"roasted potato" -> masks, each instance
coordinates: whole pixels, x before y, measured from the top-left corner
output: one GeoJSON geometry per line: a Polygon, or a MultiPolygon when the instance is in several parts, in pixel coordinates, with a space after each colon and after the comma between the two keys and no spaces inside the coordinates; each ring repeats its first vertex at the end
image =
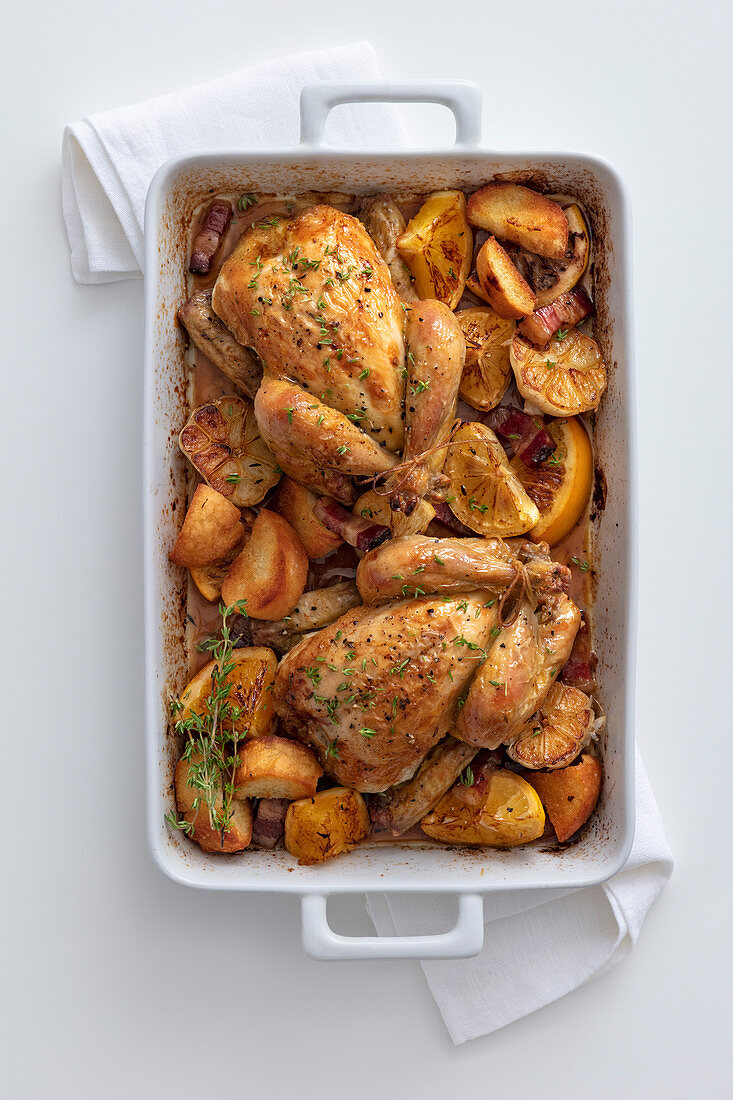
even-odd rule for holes
{"type": "Polygon", "coordinates": [[[301,541],[309,558],[313,560],[323,557],[341,545],[343,541],[339,536],[328,529],[314,514],[314,507],[319,499],[317,495],[290,477],[284,475],[272,500],[272,506],[294,529],[301,541]]]}
{"type": "Polygon", "coordinates": [[[202,566],[193,566],[189,568],[192,580],[202,597],[210,602],[218,601],[221,597],[221,591],[223,582],[233,561],[242,550],[246,533],[240,542],[221,560],[202,566]]]}
{"type": "Polygon", "coordinates": [[[223,559],[244,538],[245,530],[239,510],[217,491],[206,485],[199,485],[194,493],[178,537],[169,555],[170,561],[177,565],[192,567],[205,566],[223,559]]]}
{"type": "Polygon", "coordinates": [[[504,249],[495,238],[489,237],[482,246],[477,256],[476,265],[477,278],[489,302],[500,318],[507,319],[515,319],[525,317],[533,312],[536,302],[536,297],[532,289],[517,269],[504,249]]]}
{"type": "MultiPolygon", "coordinates": [[[[250,803],[245,799],[234,798],[231,804],[231,816],[228,827],[223,831],[212,826],[210,814],[200,788],[193,781],[203,758],[201,753],[194,751],[188,760],[181,759],[176,768],[174,783],[177,809],[194,828],[192,837],[204,851],[228,853],[240,851],[249,846],[252,836],[253,817],[250,803]]],[[[222,793],[219,788],[214,808],[221,812],[223,803],[222,793]]]]}
{"type": "Polygon", "coordinates": [[[303,865],[319,863],[351,850],[367,837],[370,831],[370,820],[363,797],[355,790],[344,787],[336,787],[320,792],[311,798],[301,799],[292,803],[288,810],[285,823],[285,848],[303,865]]]}
{"type": "Polygon", "coordinates": [[[473,245],[472,233],[466,218],[466,200],[462,192],[448,190],[432,193],[396,241],[398,251],[410,270],[419,298],[436,299],[454,309],[462,296],[471,265],[473,245]]]}
{"type": "Polygon", "coordinates": [[[249,797],[293,800],[312,797],[316,794],[317,782],[324,773],[313,752],[301,743],[273,735],[246,741],[239,753],[239,764],[236,770],[234,781],[239,797],[249,797]]]}
{"type": "Polygon", "coordinates": [[[208,484],[228,498],[239,508],[248,507],[259,503],[280,478],[280,469],[275,458],[261,437],[252,402],[236,395],[226,395],[194,408],[179,438],[179,447],[208,484]]]}
{"type": "Polygon", "coordinates": [[[541,836],[544,830],[545,815],[541,800],[531,785],[519,776],[507,770],[489,768],[472,784],[466,785],[461,778],[421,822],[422,831],[434,839],[450,843],[499,847],[509,847],[529,842],[541,836]]]}
{"type": "Polygon", "coordinates": [[[461,398],[477,410],[487,411],[499,404],[511,380],[512,372],[508,345],[514,335],[515,327],[514,321],[502,318],[490,307],[477,307],[456,312],[466,343],[466,357],[459,390],[461,398]]]}
{"type": "Polygon", "coordinates": [[[470,196],[467,206],[467,214],[470,224],[477,226],[500,238],[542,256],[559,260],[564,257],[568,246],[568,222],[563,209],[555,202],[529,188],[510,182],[494,182],[486,185],[470,196]]]}
{"type": "Polygon", "coordinates": [[[549,772],[526,771],[522,773],[525,779],[538,792],[559,842],[563,842],[571,837],[588,820],[598,801],[602,782],[602,771],[599,759],[589,754],[583,754],[578,762],[566,768],[549,772]]]}
{"type": "MultiPolygon", "coordinates": [[[[237,708],[238,713],[234,719],[227,719],[227,728],[237,733],[241,737],[257,738],[266,736],[273,731],[275,720],[273,701],[273,688],[277,666],[277,658],[271,649],[260,647],[245,647],[232,650],[230,661],[234,666],[224,680],[224,684],[229,685],[229,692],[226,701],[232,708],[237,708]]],[[[180,697],[182,708],[180,716],[184,720],[192,714],[205,714],[212,687],[212,674],[217,662],[211,661],[199,671],[186,687],[180,697]]]]}
{"type": "Polygon", "coordinates": [[[254,522],[250,538],[230,567],[222,587],[222,599],[229,605],[244,599],[248,616],[254,619],[279,620],[293,610],[304,591],[308,573],[308,557],[300,539],[288,522],[276,513],[263,508],[254,522]]]}

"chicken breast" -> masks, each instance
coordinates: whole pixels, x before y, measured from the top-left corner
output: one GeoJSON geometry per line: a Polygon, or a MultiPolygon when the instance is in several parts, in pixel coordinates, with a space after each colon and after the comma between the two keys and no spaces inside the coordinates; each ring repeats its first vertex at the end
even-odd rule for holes
{"type": "Polygon", "coordinates": [[[390,452],[401,452],[404,442],[403,411],[405,387],[404,306],[392,283],[390,272],[363,225],[356,218],[328,206],[315,206],[289,220],[269,219],[248,229],[225,262],[213,290],[213,308],[240,343],[255,350],[270,375],[298,381],[306,391],[352,418],[373,440],[390,452]]]}
{"type": "Polygon", "coordinates": [[[311,745],[317,752],[325,770],[339,782],[363,792],[378,792],[410,778],[431,748],[453,727],[458,700],[473,676],[496,621],[496,601],[480,590],[457,596],[403,600],[380,607],[360,607],[343,615],[331,625],[304,639],[281,660],[276,679],[274,701],[284,732],[311,745]]]}

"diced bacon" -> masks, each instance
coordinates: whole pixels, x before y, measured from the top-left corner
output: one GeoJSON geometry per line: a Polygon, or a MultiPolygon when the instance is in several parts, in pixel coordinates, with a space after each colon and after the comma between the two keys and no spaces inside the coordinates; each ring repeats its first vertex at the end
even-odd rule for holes
{"type": "Polygon", "coordinates": [[[537,416],[531,416],[513,406],[500,406],[485,413],[483,420],[503,441],[509,443],[513,451],[526,465],[537,466],[548,459],[556,449],[556,442],[546,429],[541,418],[537,416]]]}
{"type": "Polygon", "coordinates": [[[436,513],[435,519],[458,535],[465,537],[475,537],[475,532],[460,521],[453,513],[448,504],[444,501],[438,501],[432,500],[431,503],[436,513]]]}
{"type": "Polygon", "coordinates": [[[378,546],[389,538],[391,533],[390,528],[382,524],[376,523],[353,514],[331,499],[323,497],[318,500],[314,508],[315,515],[327,528],[337,534],[357,550],[366,551],[378,546]]]}
{"type": "Polygon", "coordinates": [[[585,292],[580,288],[574,288],[562,294],[552,302],[542,307],[523,320],[518,326],[518,333],[533,343],[542,347],[546,346],[558,330],[565,326],[576,325],[593,311],[593,304],[585,292]]]}
{"type": "Polygon", "coordinates": [[[597,691],[597,682],[595,676],[597,657],[591,646],[591,638],[588,623],[584,613],[582,613],[581,624],[576,636],[570,656],[563,669],[561,675],[562,681],[570,686],[577,688],[590,695],[597,691]]]}
{"type": "Polygon", "coordinates": [[[210,270],[212,261],[231,219],[232,211],[228,203],[220,202],[214,202],[207,213],[202,229],[195,238],[189,268],[190,272],[196,274],[207,274],[210,270]]]}
{"type": "Polygon", "coordinates": [[[252,843],[261,848],[272,849],[276,847],[283,835],[285,819],[289,803],[287,799],[273,799],[261,798],[253,825],[252,838],[252,843]]]}

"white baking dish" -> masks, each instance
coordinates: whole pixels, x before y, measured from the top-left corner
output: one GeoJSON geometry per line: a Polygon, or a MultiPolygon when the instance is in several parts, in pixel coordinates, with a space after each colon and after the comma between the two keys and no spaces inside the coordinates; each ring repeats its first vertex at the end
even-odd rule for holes
{"type": "Polygon", "coordinates": [[[459,84],[317,84],[303,89],[301,146],[276,152],[209,153],[173,160],[161,168],[151,184],[146,209],[144,436],[144,516],[148,833],[152,854],[163,871],[177,882],[202,888],[296,893],[302,896],[304,947],[315,958],[458,957],[478,953],[483,941],[482,895],[495,890],[586,886],[610,878],[626,861],[633,837],[633,749],[636,594],[635,428],[629,207],[624,187],[614,170],[594,157],[560,153],[497,153],[480,147],[480,95],[475,85],[459,84]],[[308,190],[335,190],[358,193],[426,191],[450,186],[470,190],[497,175],[577,196],[590,214],[595,232],[595,332],[610,370],[610,384],[597,418],[596,453],[608,484],[607,506],[593,525],[598,579],[594,616],[599,663],[600,699],[608,716],[604,747],[605,786],[597,812],[579,842],[560,853],[544,842],[509,851],[451,849],[427,844],[369,845],[321,866],[301,867],[285,852],[255,851],[226,856],[207,855],[165,825],[163,815],[173,807],[171,784],[177,750],[169,728],[169,701],[186,683],[186,581],[166,558],[185,507],[187,469],[177,446],[177,434],[186,417],[186,370],[183,339],[174,317],[184,298],[188,226],[193,209],[209,195],[221,191],[296,193],[308,190]],[[343,152],[325,148],[325,121],[330,108],[346,101],[440,102],[454,111],[457,143],[450,150],[388,153],[343,152]],[[338,937],[326,923],[327,895],[359,891],[448,892],[459,896],[459,923],[443,936],[387,939],[338,937]]]}

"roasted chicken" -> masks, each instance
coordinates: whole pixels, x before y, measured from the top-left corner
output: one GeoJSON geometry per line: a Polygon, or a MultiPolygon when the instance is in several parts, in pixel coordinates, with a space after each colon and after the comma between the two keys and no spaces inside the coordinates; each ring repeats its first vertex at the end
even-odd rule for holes
{"type": "MultiPolygon", "coordinates": [[[[383,204],[364,208],[391,266],[385,262],[371,236],[358,219],[328,206],[315,206],[289,220],[272,219],[249,228],[225,262],[213,289],[213,310],[241,344],[253,349],[264,365],[264,377],[254,401],[260,431],[285,473],[312,489],[349,505],[356,499],[353,477],[377,477],[397,468],[388,485],[392,506],[398,514],[411,515],[423,497],[443,498],[447,483],[440,473],[446,452],[438,447],[447,440],[454,418],[458,388],[465,358],[465,341],[452,311],[437,301],[418,302],[408,293],[409,279],[401,284],[402,295],[413,298],[409,307],[396,291],[392,276],[404,268],[394,249],[394,212],[383,204]]],[[[426,511],[425,527],[434,513],[426,511]]]]}
{"type": "Polygon", "coordinates": [[[471,745],[493,748],[512,740],[545,697],[571,649],[581,617],[563,590],[569,572],[548,559],[546,549],[517,541],[512,545],[495,540],[414,537],[394,540],[366,554],[359,566],[356,583],[365,602],[299,643],[280,662],[274,692],[275,706],[285,731],[313,746],[327,772],[339,782],[363,792],[378,792],[411,778],[425,756],[448,732],[471,745]]]}

